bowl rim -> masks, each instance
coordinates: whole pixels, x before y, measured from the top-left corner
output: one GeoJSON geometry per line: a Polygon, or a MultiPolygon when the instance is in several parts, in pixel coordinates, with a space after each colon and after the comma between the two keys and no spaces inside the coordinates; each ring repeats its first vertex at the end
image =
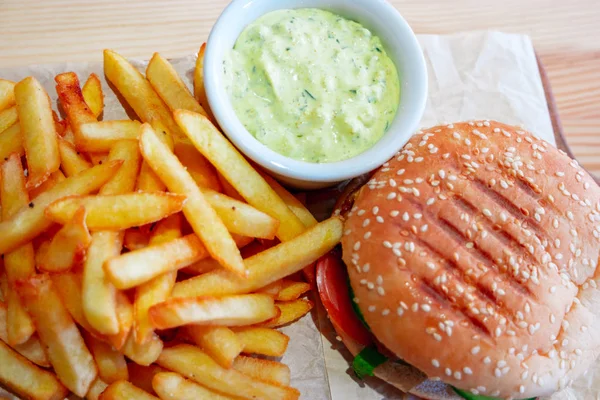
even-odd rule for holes
{"type": "MultiPolygon", "coordinates": [[[[331,9],[330,5],[346,2],[363,9],[379,8],[378,13],[386,13],[395,20],[394,31],[405,38],[408,51],[402,54],[410,58],[409,62],[415,75],[412,79],[421,85],[411,102],[413,115],[401,127],[391,128],[371,147],[355,156],[344,160],[326,163],[315,163],[297,160],[283,155],[271,149],[254,137],[239,120],[232,105],[223,81],[222,72],[222,58],[218,57],[218,47],[225,47],[221,40],[236,20],[246,20],[240,13],[246,13],[248,8],[271,0],[233,0],[223,11],[212,28],[206,46],[204,58],[204,74],[206,95],[213,114],[225,134],[239,150],[252,160],[275,174],[289,179],[319,183],[340,182],[376,169],[393,157],[417,130],[420,121],[425,111],[428,89],[428,76],[424,55],[416,36],[406,21],[395,7],[384,0],[348,0],[342,1],[320,0],[288,0],[273,9],[300,8],[320,8],[314,3],[322,3],[322,8],[331,9]],[[392,137],[391,145],[377,149],[378,144],[388,136],[392,137]],[[291,8],[288,3],[295,3],[291,8]]],[[[403,103],[401,94],[400,104],[392,125],[397,121],[402,112],[401,107],[403,103]]],[[[241,28],[242,30],[255,19],[251,19],[241,28]]],[[[259,14],[266,14],[274,9],[259,14]]]]}

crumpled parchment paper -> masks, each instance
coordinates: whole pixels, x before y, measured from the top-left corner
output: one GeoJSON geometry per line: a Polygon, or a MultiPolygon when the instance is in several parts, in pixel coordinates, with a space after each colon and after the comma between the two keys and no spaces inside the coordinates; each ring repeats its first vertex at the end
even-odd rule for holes
{"type": "MultiPolygon", "coordinates": [[[[429,73],[429,101],[420,126],[427,127],[442,123],[473,119],[495,119],[507,123],[521,125],[555,145],[550,117],[531,40],[527,36],[494,32],[470,32],[451,35],[420,35],[419,39],[424,52],[429,73]]],[[[337,340],[322,308],[316,307],[316,311],[282,330],[291,337],[287,353],[281,360],[290,366],[292,373],[292,385],[300,390],[304,399],[361,400],[398,399],[406,398],[399,392],[374,378],[358,382],[349,368],[350,354],[337,340]]],[[[6,69],[0,68],[0,77],[16,81],[32,74],[45,86],[57,110],[54,75],[67,71],[75,71],[83,82],[92,71],[102,79],[105,96],[105,108],[103,116],[104,120],[129,118],[105,80],[102,63],[66,63],[54,65],[37,65],[6,69]]],[[[574,387],[552,396],[551,400],[581,400],[595,398],[600,390],[600,364],[598,367],[576,382],[574,387]]],[[[191,89],[195,55],[171,61],[186,83],[191,89]]],[[[134,61],[134,65],[144,72],[147,62],[134,61]]],[[[7,394],[0,389],[0,396],[7,394]]]]}

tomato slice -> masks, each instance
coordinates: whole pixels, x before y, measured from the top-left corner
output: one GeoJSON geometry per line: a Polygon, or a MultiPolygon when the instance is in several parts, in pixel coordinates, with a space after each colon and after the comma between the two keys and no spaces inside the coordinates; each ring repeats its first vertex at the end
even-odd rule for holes
{"type": "Polygon", "coordinates": [[[349,293],[348,280],[346,268],[338,253],[332,251],[319,259],[316,268],[316,279],[318,291],[322,302],[329,315],[330,319],[334,326],[346,335],[364,346],[368,346],[373,343],[372,336],[362,323],[354,312],[349,293]]]}

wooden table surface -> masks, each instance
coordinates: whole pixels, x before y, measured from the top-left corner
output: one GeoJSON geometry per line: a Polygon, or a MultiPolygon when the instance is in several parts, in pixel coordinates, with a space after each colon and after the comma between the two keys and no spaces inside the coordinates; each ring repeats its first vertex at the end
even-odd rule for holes
{"type": "MultiPolygon", "coordinates": [[[[71,61],[96,61],[101,59],[103,48],[112,48],[130,58],[149,58],[155,50],[168,57],[187,55],[196,51],[201,43],[207,39],[210,28],[229,0],[0,0],[0,67],[71,61]]],[[[529,34],[548,72],[568,142],[582,164],[600,177],[600,0],[451,0],[391,0],[417,33],[449,33],[458,31],[490,29],[529,34]]]]}

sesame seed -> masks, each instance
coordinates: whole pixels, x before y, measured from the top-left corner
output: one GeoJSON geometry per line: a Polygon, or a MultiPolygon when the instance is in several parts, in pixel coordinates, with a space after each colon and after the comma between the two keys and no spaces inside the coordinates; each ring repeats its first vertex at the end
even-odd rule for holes
{"type": "Polygon", "coordinates": [[[404,313],[404,309],[402,307],[398,307],[396,311],[398,316],[402,316],[404,313]]]}
{"type": "Polygon", "coordinates": [[[388,200],[392,200],[392,199],[396,198],[397,194],[396,192],[392,192],[388,194],[387,198],[388,200]]]}
{"type": "Polygon", "coordinates": [[[418,303],[414,303],[411,307],[411,309],[413,312],[417,312],[419,308],[419,304],[418,303]]]}
{"type": "Polygon", "coordinates": [[[409,212],[404,212],[403,216],[402,217],[403,220],[405,221],[409,221],[410,217],[408,213],[409,212]]]}
{"type": "Polygon", "coordinates": [[[452,372],[450,368],[446,368],[445,370],[445,374],[448,376],[451,376],[452,374],[452,372]]]}
{"type": "Polygon", "coordinates": [[[454,378],[458,380],[461,380],[462,379],[462,375],[460,371],[455,371],[454,374],[454,378]]]}
{"type": "Polygon", "coordinates": [[[492,214],[489,209],[483,209],[483,211],[482,211],[485,216],[490,217],[492,216],[492,214]]]}
{"type": "Polygon", "coordinates": [[[501,370],[499,368],[495,368],[494,373],[495,377],[499,378],[500,376],[501,378],[501,370]]]}
{"type": "Polygon", "coordinates": [[[467,375],[472,375],[472,370],[468,367],[464,367],[463,370],[463,372],[467,375]]]}
{"type": "Polygon", "coordinates": [[[383,217],[379,216],[378,217],[377,215],[376,220],[378,223],[383,223],[384,221],[383,217]]]}
{"type": "Polygon", "coordinates": [[[483,360],[484,364],[490,364],[491,362],[491,358],[488,356],[486,356],[483,360]]]}
{"type": "Polygon", "coordinates": [[[353,247],[354,251],[358,251],[360,248],[361,244],[358,240],[357,242],[355,242],[353,247]]]}
{"type": "Polygon", "coordinates": [[[435,264],[432,262],[427,262],[426,265],[429,269],[434,270],[435,268],[435,264]]]}
{"type": "Polygon", "coordinates": [[[429,198],[426,203],[428,206],[433,204],[435,202],[435,198],[429,198]]]}
{"type": "Polygon", "coordinates": [[[374,312],[376,309],[377,308],[373,305],[372,305],[368,307],[368,311],[370,312],[374,312]]]}
{"type": "Polygon", "coordinates": [[[519,391],[522,395],[525,391],[525,389],[524,385],[520,385],[519,387],[519,391]]]}
{"type": "Polygon", "coordinates": [[[428,229],[428,225],[426,224],[424,225],[420,228],[421,233],[422,232],[426,232],[428,229]]]}
{"type": "Polygon", "coordinates": [[[441,342],[442,340],[441,334],[440,336],[438,333],[434,333],[433,336],[436,341],[441,342]]]}
{"type": "Polygon", "coordinates": [[[393,217],[395,217],[399,215],[399,211],[398,210],[394,210],[390,212],[390,216],[393,217]]]}
{"type": "Polygon", "coordinates": [[[365,273],[369,271],[370,267],[370,265],[371,264],[367,263],[363,266],[363,272],[365,272],[365,273]]]}
{"type": "Polygon", "coordinates": [[[439,368],[440,364],[438,360],[436,359],[432,359],[432,364],[435,368],[439,368]]]}
{"type": "Polygon", "coordinates": [[[372,282],[368,282],[367,284],[367,288],[370,290],[374,289],[375,286],[374,285],[372,282]]]}
{"type": "Polygon", "coordinates": [[[368,218],[364,220],[362,226],[362,227],[366,227],[370,224],[370,220],[368,218]]]}
{"type": "Polygon", "coordinates": [[[370,238],[372,234],[369,230],[368,232],[365,233],[363,237],[365,240],[370,238]]]}
{"type": "Polygon", "coordinates": [[[390,312],[390,310],[389,309],[385,309],[382,311],[382,315],[385,316],[389,314],[390,312]]]}
{"type": "Polygon", "coordinates": [[[385,294],[384,288],[380,286],[377,289],[377,291],[380,296],[384,296],[385,294]]]}
{"type": "Polygon", "coordinates": [[[389,241],[385,240],[387,241],[383,241],[383,246],[387,248],[392,248],[392,244],[389,241]]]}
{"type": "Polygon", "coordinates": [[[479,353],[480,349],[480,346],[476,346],[471,349],[471,354],[475,355],[479,353]]]}
{"type": "Polygon", "coordinates": [[[428,312],[431,311],[431,306],[427,304],[423,304],[422,303],[421,308],[424,312],[428,312]]]}
{"type": "Polygon", "coordinates": [[[395,173],[399,176],[403,174],[404,174],[405,170],[406,169],[400,169],[395,173]]]}

